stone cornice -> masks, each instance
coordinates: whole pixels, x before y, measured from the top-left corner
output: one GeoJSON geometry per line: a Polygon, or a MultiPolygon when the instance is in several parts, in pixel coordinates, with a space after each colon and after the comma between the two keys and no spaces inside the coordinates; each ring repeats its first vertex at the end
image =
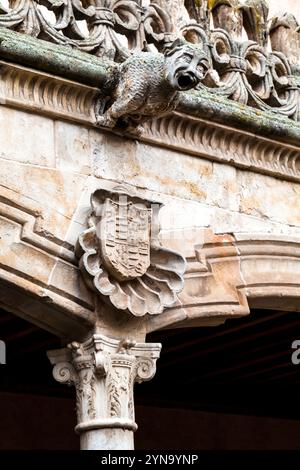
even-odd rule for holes
{"type": "MultiPolygon", "coordinates": [[[[35,73],[46,72],[65,79],[73,80],[78,87],[83,84],[95,89],[103,86],[108,76],[116,67],[115,63],[106,59],[101,59],[83,52],[41,40],[0,27],[0,57],[10,62],[32,68],[35,73]]],[[[229,121],[234,128],[248,130],[257,135],[268,136],[278,140],[299,145],[300,139],[300,124],[286,117],[267,110],[260,110],[232,101],[221,95],[207,91],[203,88],[199,91],[182,93],[180,102],[177,111],[193,117],[207,118],[211,121],[226,125],[229,121]]]]}
{"type": "MultiPolygon", "coordinates": [[[[148,51],[154,46],[157,51],[167,55],[174,40],[180,38],[197,45],[205,56],[207,73],[201,77],[199,87],[244,105],[248,105],[257,109],[271,111],[299,122],[299,86],[296,75],[299,70],[299,24],[295,17],[287,12],[274,18],[269,17],[269,8],[266,0],[210,0],[200,0],[195,3],[182,0],[165,0],[145,2],[141,0],[110,0],[104,1],[88,0],[84,2],[72,0],[59,6],[45,0],[42,9],[39,0],[30,0],[16,4],[13,0],[8,0],[8,6],[2,8],[0,16],[0,26],[36,38],[111,60],[116,65],[125,61],[133,54],[148,51]],[[80,21],[84,20],[87,27],[83,29],[80,21]]],[[[18,58],[28,58],[27,49],[18,58]]],[[[47,57],[41,57],[41,62],[47,66],[47,57]]],[[[68,66],[60,64],[68,72],[68,66]]]]}
{"type": "Polygon", "coordinates": [[[224,163],[237,167],[272,175],[283,179],[300,181],[300,169],[298,163],[300,156],[300,151],[298,146],[288,144],[238,129],[204,119],[192,117],[186,114],[175,112],[171,116],[152,121],[147,127],[143,140],[162,146],[179,150],[182,152],[224,163]]]}
{"type": "Polygon", "coordinates": [[[113,62],[95,57],[72,48],[50,43],[42,40],[38,40],[33,37],[22,34],[0,27],[0,58],[42,71],[53,73],[59,76],[80,82],[92,86],[96,86],[100,87],[105,81],[108,73],[115,65],[113,62]]]}
{"type": "MultiPolygon", "coordinates": [[[[193,155],[274,176],[287,180],[300,181],[299,148],[296,144],[288,143],[282,139],[275,140],[274,135],[270,138],[237,128],[216,122],[203,116],[205,110],[195,112],[198,117],[187,114],[189,107],[185,103],[185,114],[178,111],[166,117],[151,121],[145,125],[145,132],[140,140],[156,145],[169,148],[193,155]]],[[[0,99],[3,104],[67,120],[75,121],[88,126],[94,126],[94,113],[99,93],[97,88],[82,84],[21,66],[1,61],[0,99]]],[[[295,141],[296,132],[299,126],[290,120],[282,118],[277,120],[273,118],[273,124],[281,134],[287,138],[287,133],[284,122],[288,121],[290,131],[295,137],[287,140],[295,141]]],[[[215,106],[211,101],[209,107],[217,115],[220,102],[215,106]]],[[[260,126],[264,123],[267,129],[270,116],[262,120],[260,126]]],[[[244,109],[240,112],[247,116],[249,111],[244,109]]],[[[240,106],[231,102],[231,106],[240,106]]],[[[259,112],[251,109],[251,113],[259,112]]],[[[200,106],[193,111],[202,109],[200,106]]]]}
{"type": "Polygon", "coordinates": [[[207,119],[211,122],[216,122],[227,125],[229,124],[235,129],[240,129],[252,132],[257,136],[264,136],[269,137],[273,140],[277,139],[285,142],[292,143],[299,146],[300,142],[300,124],[278,114],[266,110],[262,111],[227,99],[214,93],[201,90],[182,94],[177,110],[189,116],[207,119]]]}

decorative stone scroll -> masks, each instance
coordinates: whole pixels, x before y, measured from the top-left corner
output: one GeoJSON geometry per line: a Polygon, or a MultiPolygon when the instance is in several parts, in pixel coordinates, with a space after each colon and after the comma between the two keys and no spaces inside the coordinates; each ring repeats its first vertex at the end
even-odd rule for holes
{"type": "Polygon", "coordinates": [[[80,266],[85,279],[89,286],[118,309],[127,311],[136,316],[142,316],[146,314],[161,314],[165,307],[173,306],[177,299],[177,294],[183,289],[183,276],[186,264],[184,258],[177,253],[162,247],[158,240],[158,214],[161,204],[130,195],[120,187],[113,192],[101,189],[96,191],[91,198],[91,203],[93,211],[89,221],[90,228],[80,236],[76,254],[80,259],[80,266]]]}
{"type": "Polygon", "coordinates": [[[85,1],[73,0],[58,1],[54,0],[23,0],[19,1],[9,0],[9,9],[1,4],[0,26],[7,27],[26,34],[60,44],[66,44],[97,55],[106,57],[112,60],[122,61],[130,55],[129,49],[142,48],[147,44],[153,43],[157,44],[164,40],[164,32],[169,31],[171,27],[169,15],[156,1],[144,8],[142,0],[89,0],[85,1]],[[85,23],[85,28],[80,25],[80,21],[85,23]],[[123,36],[123,41],[119,39],[123,36]]]}
{"type": "Polygon", "coordinates": [[[58,382],[76,386],[77,425],[75,431],[81,434],[81,449],[91,448],[96,449],[107,448],[107,439],[110,449],[127,448],[133,448],[133,438],[132,433],[138,428],[135,422],[133,389],[135,381],[139,383],[149,380],[156,374],[156,362],[160,355],[161,345],[154,343],[137,343],[129,339],[119,340],[112,339],[95,333],[90,339],[83,343],[72,342],[68,347],[60,350],[48,351],[48,357],[54,366],[53,375],[58,382]],[[118,435],[113,436],[113,431],[117,431],[122,430],[122,441],[118,442],[118,435]],[[127,439],[124,439],[124,431],[128,432],[127,439]],[[94,437],[92,431],[97,432],[94,437]]]}

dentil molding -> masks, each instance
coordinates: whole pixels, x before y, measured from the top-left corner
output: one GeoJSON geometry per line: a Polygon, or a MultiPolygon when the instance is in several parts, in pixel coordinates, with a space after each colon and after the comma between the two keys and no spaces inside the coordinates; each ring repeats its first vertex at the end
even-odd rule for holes
{"type": "MultiPolygon", "coordinates": [[[[292,144],[233,127],[176,111],[169,116],[153,120],[145,124],[145,130],[139,140],[163,147],[170,148],[184,153],[261,173],[267,174],[287,180],[300,181],[299,147],[292,144]]],[[[3,105],[10,106],[46,115],[52,118],[59,118],[77,122],[91,127],[95,126],[95,113],[98,104],[99,90],[89,86],[12,64],[5,63],[0,61],[1,72],[0,83],[0,101],[3,105]]]]}

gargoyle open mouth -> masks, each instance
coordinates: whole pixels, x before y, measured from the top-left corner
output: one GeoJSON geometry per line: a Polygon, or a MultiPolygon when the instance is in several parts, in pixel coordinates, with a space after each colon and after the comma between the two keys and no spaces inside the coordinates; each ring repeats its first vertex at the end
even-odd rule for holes
{"type": "Polygon", "coordinates": [[[179,90],[188,90],[196,86],[199,80],[197,78],[193,73],[189,72],[185,72],[183,73],[181,72],[177,74],[176,78],[179,90]]]}

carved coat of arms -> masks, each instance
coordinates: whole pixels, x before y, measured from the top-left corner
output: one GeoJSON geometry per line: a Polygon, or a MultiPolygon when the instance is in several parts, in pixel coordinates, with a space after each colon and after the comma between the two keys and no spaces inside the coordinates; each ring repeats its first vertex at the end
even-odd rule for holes
{"type": "Polygon", "coordinates": [[[162,313],[164,308],[174,305],[177,299],[177,293],[183,289],[183,276],[185,269],[185,259],[179,254],[165,248],[159,243],[157,229],[158,225],[156,220],[160,204],[128,194],[121,187],[114,191],[98,190],[92,195],[91,200],[93,211],[89,221],[91,227],[79,237],[77,254],[80,259],[80,266],[87,284],[96,291],[119,310],[124,310],[136,316],[162,313]]]}
{"type": "Polygon", "coordinates": [[[116,279],[122,281],[142,276],[147,270],[150,265],[150,247],[151,225],[151,209],[140,203],[134,203],[125,196],[120,196],[119,200],[114,200],[107,198],[104,203],[102,219],[100,223],[99,238],[100,248],[103,258],[103,263],[116,279]]]}

